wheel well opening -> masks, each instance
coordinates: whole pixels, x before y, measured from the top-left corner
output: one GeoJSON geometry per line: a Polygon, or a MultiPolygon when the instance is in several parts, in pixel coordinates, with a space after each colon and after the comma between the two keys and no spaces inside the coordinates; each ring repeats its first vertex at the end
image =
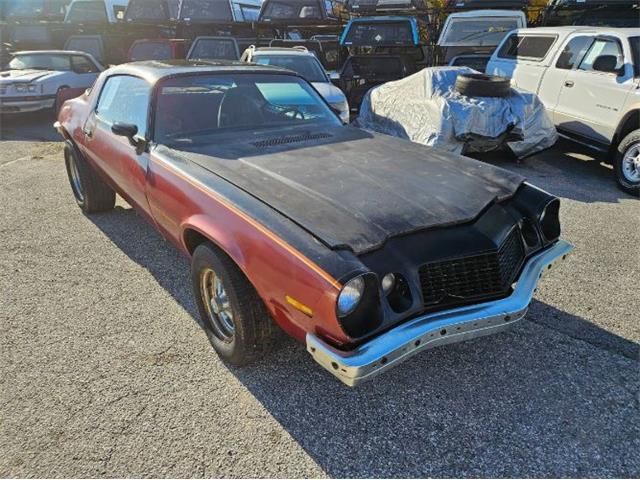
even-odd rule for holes
{"type": "Polygon", "coordinates": [[[184,243],[186,247],[189,254],[192,255],[196,248],[203,243],[209,242],[209,239],[199,232],[195,230],[191,229],[187,229],[184,233],[184,243]]]}
{"type": "Polygon", "coordinates": [[[640,110],[634,110],[627,115],[627,117],[622,124],[616,136],[616,146],[620,142],[631,132],[636,129],[640,128],[640,110]]]}

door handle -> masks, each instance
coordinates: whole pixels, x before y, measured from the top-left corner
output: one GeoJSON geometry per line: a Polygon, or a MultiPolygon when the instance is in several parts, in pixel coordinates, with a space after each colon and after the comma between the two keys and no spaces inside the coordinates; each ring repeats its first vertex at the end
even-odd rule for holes
{"type": "Polygon", "coordinates": [[[564,82],[564,85],[569,88],[573,87],[574,86],[574,82],[570,80],[568,80],[564,82]]]}

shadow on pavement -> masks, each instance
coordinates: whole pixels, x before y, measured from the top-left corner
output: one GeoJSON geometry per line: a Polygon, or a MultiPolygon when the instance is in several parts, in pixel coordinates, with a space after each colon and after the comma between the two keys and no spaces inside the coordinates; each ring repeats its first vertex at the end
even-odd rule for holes
{"type": "Polygon", "coordinates": [[[61,141],[61,137],[52,126],[55,120],[54,112],[45,111],[32,113],[12,115],[0,115],[0,140],[5,141],[23,141],[46,142],[61,141]]]}
{"type": "Polygon", "coordinates": [[[635,198],[617,188],[612,166],[605,162],[606,157],[604,153],[598,153],[587,148],[561,138],[554,147],[517,162],[508,154],[502,153],[474,154],[473,157],[500,167],[517,172],[526,177],[528,181],[536,185],[542,185],[544,189],[555,195],[585,203],[603,202],[610,203],[617,203],[622,199],[635,198]]]}
{"type": "MultiPolygon", "coordinates": [[[[586,320],[535,301],[526,320],[506,333],[428,351],[357,389],[348,389],[313,362],[303,347],[290,342],[259,364],[243,368],[228,367],[247,389],[329,475],[335,477],[423,477],[494,476],[527,477],[638,476],[640,464],[628,454],[638,449],[638,400],[632,392],[637,390],[637,371],[623,355],[613,355],[591,345],[604,345],[610,350],[627,355],[633,351],[629,341],[601,329],[586,320]],[[576,331],[588,332],[588,342],[578,341],[537,325],[550,323],[569,325],[576,331]]],[[[89,217],[126,255],[149,271],[158,283],[196,319],[197,315],[190,286],[188,261],[132,210],[118,207],[113,212],[89,217]]]]}

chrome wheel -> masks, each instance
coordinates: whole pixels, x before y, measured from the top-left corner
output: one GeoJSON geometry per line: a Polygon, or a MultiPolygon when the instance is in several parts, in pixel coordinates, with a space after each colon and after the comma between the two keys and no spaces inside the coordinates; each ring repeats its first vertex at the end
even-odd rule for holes
{"type": "Polygon", "coordinates": [[[636,143],[629,147],[623,155],[621,169],[626,180],[632,183],[636,183],[640,182],[640,143],[636,143]]]}
{"type": "Polygon", "coordinates": [[[225,342],[232,342],[235,331],[235,327],[232,308],[224,285],[220,277],[211,268],[206,268],[202,271],[200,281],[202,298],[206,309],[209,322],[215,335],[221,340],[225,342]]]}
{"type": "Polygon", "coordinates": [[[69,174],[72,188],[74,195],[78,201],[80,203],[84,202],[84,196],[83,189],[76,161],[76,159],[71,155],[68,162],[69,166],[69,174]]]}

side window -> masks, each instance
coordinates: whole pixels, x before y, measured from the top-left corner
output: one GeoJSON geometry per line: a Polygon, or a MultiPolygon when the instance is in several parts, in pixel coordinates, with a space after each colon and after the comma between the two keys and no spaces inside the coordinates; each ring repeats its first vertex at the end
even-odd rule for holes
{"type": "Polygon", "coordinates": [[[498,53],[498,57],[511,59],[526,58],[540,60],[544,58],[555,41],[557,37],[548,35],[525,35],[511,34],[498,53]]]}
{"type": "Polygon", "coordinates": [[[556,68],[563,69],[572,69],[577,64],[584,54],[585,51],[593,40],[593,37],[585,36],[579,36],[571,39],[565,46],[556,63],[556,68]]]}
{"type": "Polygon", "coordinates": [[[75,73],[85,74],[88,73],[97,73],[98,70],[94,63],[87,58],[83,56],[78,55],[74,55],[71,59],[72,68],[75,73]]]}
{"type": "Polygon", "coordinates": [[[119,122],[135,124],[138,128],[138,134],[141,138],[146,136],[148,107],[150,95],[150,86],[145,80],[135,77],[121,75],[110,77],[106,82],[100,94],[96,110],[97,117],[108,124],[119,122]]]}
{"type": "Polygon", "coordinates": [[[579,69],[587,71],[593,71],[593,65],[596,59],[601,56],[612,56],[616,58],[616,69],[621,69],[624,65],[624,58],[621,47],[617,41],[606,39],[596,39],[591,46],[580,64],[579,69]]]}

